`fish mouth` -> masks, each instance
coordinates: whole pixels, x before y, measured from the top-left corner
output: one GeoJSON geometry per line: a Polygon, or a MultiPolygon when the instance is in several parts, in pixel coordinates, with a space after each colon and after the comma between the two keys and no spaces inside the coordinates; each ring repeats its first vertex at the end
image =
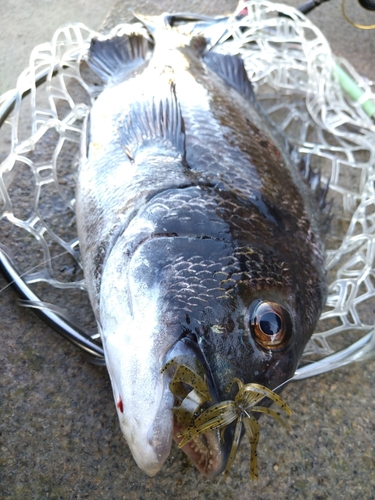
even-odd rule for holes
{"type": "Polygon", "coordinates": [[[169,388],[175,399],[173,410],[174,414],[173,421],[173,439],[179,447],[187,456],[202,475],[209,478],[213,478],[221,474],[225,469],[229,456],[231,445],[227,429],[225,441],[217,429],[208,431],[195,436],[181,447],[184,431],[190,426],[197,414],[218,402],[219,400],[210,371],[196,342],[185,336],[178,341],[168,353],[165,368],[169,373],[169,388]],[[193,375],[194,379],[204,373],[205,384],[208,392],[203,396],[194,386],[190,377],[186,375],[186,370],[193,375]],[[189,398],[196,401],[196,411],[189,405],[191,414],[187,415],[185,403],[189,398]],[[179,367],[183,368],[180,372],[179,367]]]}
{"type": "MultiPolygon", "coordinates": [[[[181,448],[181,449],[193,463],[200,473],[206,477],[211,478],[218,476],[224,471],[227,461],[223,452],[223,444],[220,438],[219,432],[215,431],[211,431],[195,437],[181,448]]],[[[183,440],[181,434],[185,428],[174,419],[173,438],[177,445],[183,440]]]]}

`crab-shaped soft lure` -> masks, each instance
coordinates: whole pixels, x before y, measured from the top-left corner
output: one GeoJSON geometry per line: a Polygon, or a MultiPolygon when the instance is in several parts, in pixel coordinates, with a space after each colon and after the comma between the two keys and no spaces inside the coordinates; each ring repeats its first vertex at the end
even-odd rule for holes
{"type": "Polygon", "coordinates": [[[251,383],[245,385],[239,378],[234,378],[226,389],[227,393],[236,382],[239,389],[234,399],[221,402],[210,407],[198,416],[192,420],[191,424],[179,435],[182,439],[179,445],[180,448],[196,436],[210,430],[221,429],[221,434],[223,439],[223,432],[226,427],[237,420],[231,450],[225,471],[225,474],[227,474],[233,462],[239,443],[243,426],[250,443],[251,448],[250,469],[250,480],[258,479],[257,450],[257,446],[260,432],[258,420],[251,413],[264,413],[270,415],[283,425],[286,425],[278,413],[266,407],[258,406],[259,402],[266,397],[270,399],[280,406],[287,414],[291,415],[291,409],[281,397],[271,390],[259,384],[251,383]]]}
{"type": "Polygon", "coordinates": [[[231,450],[224,474],[228,473],[235,457],[240,440],[243,426],[245,433],[249,440],[251,448],[250,467],[250,480],[258,479],[257,448],[260,431],[259,422],[252,413],[264,413],[271,416],[284,426],[287,426],[277,412],[266,407],[258,405],[264,398],[268,398],[280,406],[288,415],[292,414],[290,407],[278,394],[264,386],[254,383],[244,384],[239,378],[234,378],[226,388],[226,392],[229,392],[234,384],[238,384],[238,391],[233,400],[227,400],[213,405],[202,411],[202,405],[211,399],[206,378],[202,373],[203,367],[198,373],[184,363],[180,364],[182,360],[175,358],[165,366],[163,371],[173,365],[178,366],[170,385],[171,391],[182,404],[174,408],[178,422],[187,426],[178,436],[181,440],[178,445],[180,449],[196,436],[219,428],[223,440],[225,428],[236,421],[236,423],[231,450]],[[192,390],[188,391],[185,385],[192,386],[192,390]]]}
{"type": "Polygon", "coordinates": [[[202,405],[209,401],[212,402],[206,375],[203,367],[198,361],[194,360],[194,367],[191,368],[192,360],[183,355],[179,355],[170,360],[163,368],[161,373],[163,373],[171,367],[177,367],[169,386],[172,393],[178,402],[178,406],[174,407],[173,410],[179,423],[185,427],[190,425],[194,417],[198,415],[202,405]],[[191,386],[191,390],[186,388],[191,386]]]}

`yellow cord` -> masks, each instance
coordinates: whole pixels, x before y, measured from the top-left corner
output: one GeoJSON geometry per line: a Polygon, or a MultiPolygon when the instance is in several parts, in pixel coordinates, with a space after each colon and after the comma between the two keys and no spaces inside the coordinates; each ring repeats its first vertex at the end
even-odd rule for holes
{"type": "Polygon", "coordinates": [[[358,24],[352,21],[347,15],[345,11],[345,0],[342,0],[342,13],[345,19],[353,26],[360,29],[367,30],[375,29],[375,24],[371,25],[364,25],[358,24]]]}

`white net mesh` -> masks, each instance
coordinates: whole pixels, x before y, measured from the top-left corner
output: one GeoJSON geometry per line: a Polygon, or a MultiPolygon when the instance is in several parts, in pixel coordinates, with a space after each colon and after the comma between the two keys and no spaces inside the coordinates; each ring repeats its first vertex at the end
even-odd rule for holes
{"type": "MultiPolygon", "coordinates": [[[[248,14],[239,20],[234,17],[228,23],[228,32],[214,50],[241,54],[261,105],[303,154],[310,153],[313,166],[321,168],[323,181],[330,180],[329,198],[334,200],[332,229],[327,244],[327,259],[329,274],[329,297],[316,332],[306,349],[305,356],[323,357],[351,344],[374,328],[375,279],[375,208],[374,171],[375,158],[374,122],[368,115],[367,100],[375,98],[371,82],[359,76],[349,64],[333,57],[327,42],[318,29],[295,9],[261,0],[242,3],[248,14]],[[339,64],[359,89],[360,99],[354,102],[341,90],[339,64]],[[280,17],[279,11],[289,17],[280,17]]],[[[36,47],[32,54],[29,67],[19,78],[16,91],[4,95],[0,101],[0,113],[3,121],[0,131],[0,222],[2,241],[11,252],[18,271],[40,299],[60,307],[86,331],[95,327],[87,296],[79,258],[79,247],[75,225],[74,192],[83,121],[101,88],[100,83],[84,63],[90,39],[95,33],[78,24],[65,27],[57,31],[51,43],[36,47]],[[36,83],[45,77],[45,83],[36,87],[36,83]],[[26,89],[32,89],[28,96],[24,96],[26,89]]]]}

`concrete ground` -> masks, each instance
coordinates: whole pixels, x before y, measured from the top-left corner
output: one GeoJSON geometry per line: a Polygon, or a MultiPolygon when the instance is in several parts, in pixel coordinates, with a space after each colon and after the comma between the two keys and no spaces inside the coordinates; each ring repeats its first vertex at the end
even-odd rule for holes
{"type": "Polygon", "coordinates": [[[0,94],[14,87],[19,73],[27,66],[31,50],[36,45],[50,41],[54,32],[58,27],[68,23],[80,21],[93,29],[99,28],[115,0],[103,0],[95,2],[84,0],[66,0],[62,1],[52,0],[1,0],[0,5],[0,94]]]}
{"type": "MultiPolygon", "coordinates": [[[[29,311],[19,308],[10,289],[1,291],[5,283],[0,277],[0,500],[48,499],[166,499],[175,497],[181,500],[210,499],[370,499],[375,497],[375,361],[348,366],[332,373],[290,386],[284,392],[285,398],[293,407],[290,431],[264,417],[261,427],[262,433],[259,449],[260,480],[256,483],[248,482],[249,447],[243,445],[228,479],[208,480],[198,475],[185,456],[175,448],[160,474],[153,478],[146,477],[136,466],[119,429],[108,377],[105,370],[88,364],[80,352],[52,331],[29,311]]],[[[35,44],[49,40],[57,27],[69,21],[82,21],[91,27],[99,28],[113,4],[112,0],[96,2],[80,0],[59,2],[55,0],[0,0],[0,93],[12,88],[19,72],[27,63],[29,52],[35,44]]],[[[347,57],[359,71],[375,80],[375,32],[357,30],[343,21],[339,1],[330,0],[309,16],[324,31],[336,54],[347,57]]],[[[237,2],[220,0],[212,2],[194,0],[188,3],[176,0],[140,0],[116,3],[105,23],[107,27],[126,18],[128,7],[147,13],[188,10],[213,14],[232,10],[237,2]]],[[[375,15],[361,10],[355,2],[351,2],[350,14],[361,22],[375,23],[375,15]]],[[[300,1],[288,0],[289,5],[298,5],[300,1]]]]}

